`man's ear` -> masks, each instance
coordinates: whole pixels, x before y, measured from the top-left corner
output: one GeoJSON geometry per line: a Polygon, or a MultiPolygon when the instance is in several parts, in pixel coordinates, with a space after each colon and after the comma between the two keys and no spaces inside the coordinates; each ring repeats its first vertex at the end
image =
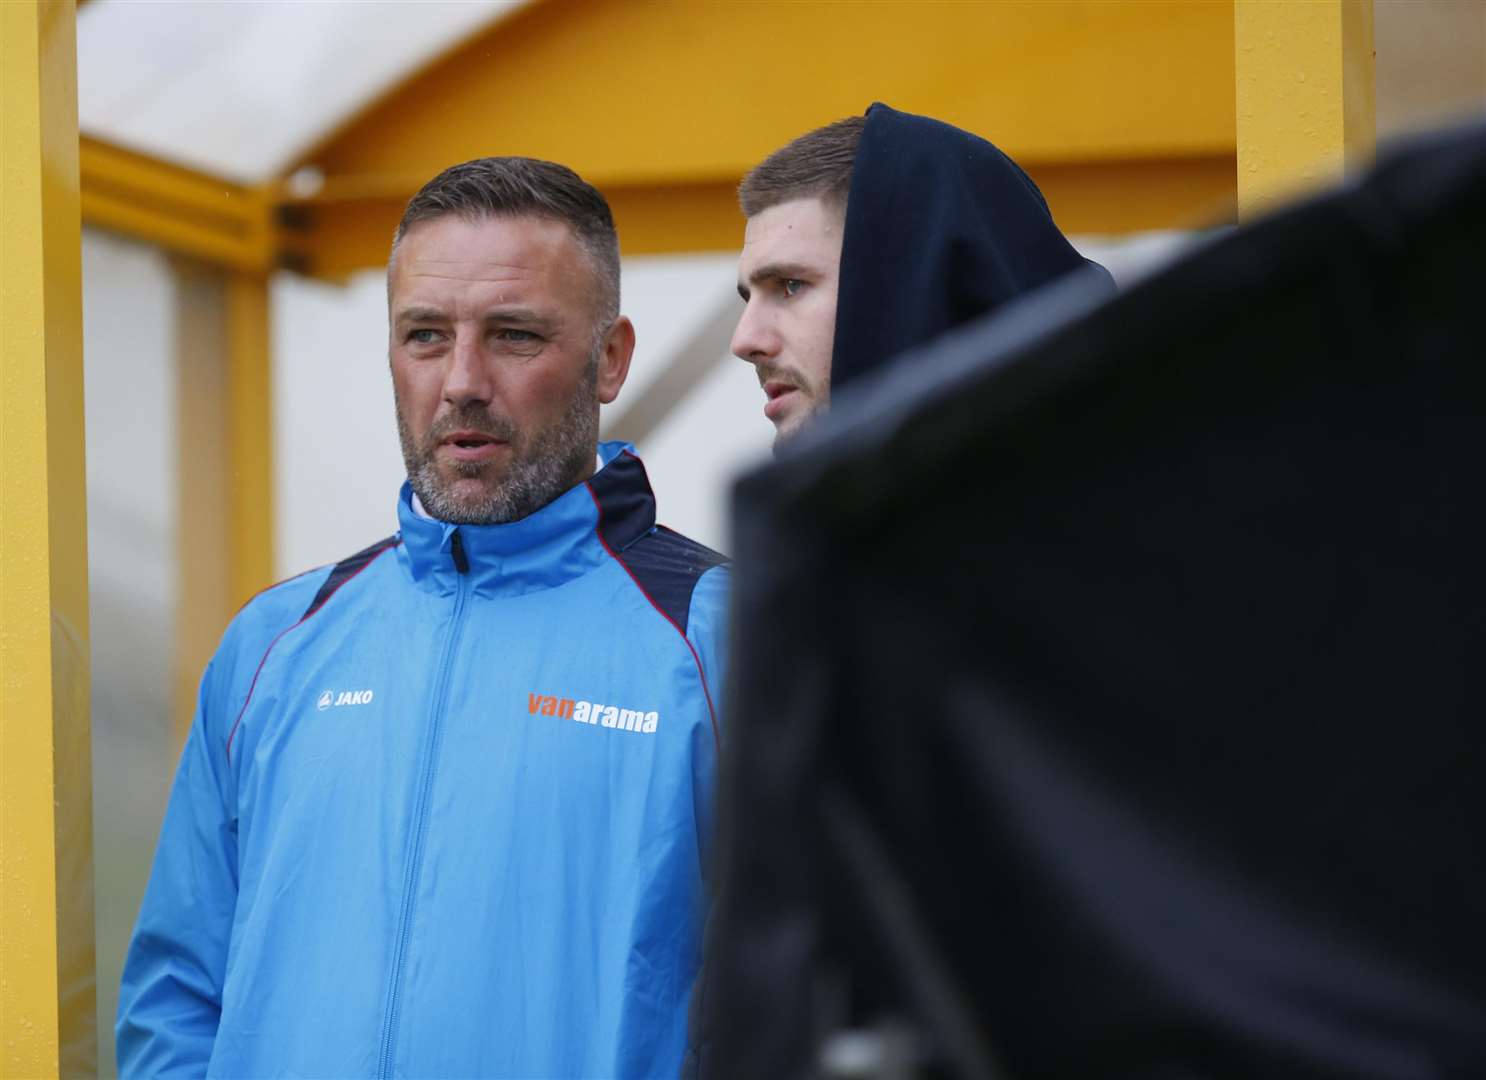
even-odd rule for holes
{"type": "Polygon", "coordinates": [[[631,321],[621,314],[615,321],[605,336],[598,361],[597,384],[597,395],[600,403],[606,405],[615,401],[627,377],[635,344],[635,332],[631,321]]]}

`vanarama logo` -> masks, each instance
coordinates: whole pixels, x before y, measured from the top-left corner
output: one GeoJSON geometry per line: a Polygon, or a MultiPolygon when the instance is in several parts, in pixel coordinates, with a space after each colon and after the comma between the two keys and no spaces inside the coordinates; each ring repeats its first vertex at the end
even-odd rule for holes
{"type": "Polygon", "coordinates": [[[329,690],[322,692],[316,702],[318,710],[323,711],[332,707],[369,704],[373,700],[374,692],[370,689],[336,692],[329,690]]]}
{"type": "Polygon", "coordinates": [[[621,730],[642,733],[654,733],[658,726],[658,712],[628,709],[589,701],[530,693],[528,697],[529,714],[561,718],[621,730]]]}

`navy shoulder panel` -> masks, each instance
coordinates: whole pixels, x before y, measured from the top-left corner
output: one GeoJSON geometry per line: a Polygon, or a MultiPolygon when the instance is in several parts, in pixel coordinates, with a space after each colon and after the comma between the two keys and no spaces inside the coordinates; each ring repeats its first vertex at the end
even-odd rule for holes
{"type": "Polygon", "coordinates": [[[707,571],[728,562],[726,557],[664,526],[659,526],[630,544],[619,556],[653,604],[684,632],[688,629],[691,599],[697,582],[707,571]]]}
{"type": "Polygon", "coordinates": [[[655,524],[655,502],[643,464],[637,456],[625,450],[586,482],[599,512],[598,529],[603,543],[613,552],[619,552],[652,530],[655,524]]]}
{"type": "Polygon", "coordinates": [[[638,456],[625,450],[589,480],[588,485],[599,511],[598,532],[606,548],[623,564],[646,596],[684,635],[687,630],[692,593],[697,581],[706,571],[727,561],[725,557],[667,528],[655,525],[655,502],[644,467],[638,456]]]}
{"type": "Polygon", "coordinates": [[[301,623],[321,608],[338,589],[367,566],[380,554],[401,542],[400,535],[392,535],[336,563],[300,618],[301,623]]]}

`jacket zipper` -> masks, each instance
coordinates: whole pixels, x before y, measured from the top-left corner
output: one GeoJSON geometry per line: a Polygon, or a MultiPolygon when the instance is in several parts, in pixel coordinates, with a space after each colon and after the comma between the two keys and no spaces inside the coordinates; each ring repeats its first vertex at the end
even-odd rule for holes
{"type": "Polygon", "coordinates": [[[454,611],[450,630],[446,640],[438,673],[415,807],[412,838],[389,985],[378,1073],[380,1080],[388,1080],[393,1072],[401,985],[410,935],[415,899],[420,880],[429,806],[441,743],[442,718],[446,708],[452,662],[462,629],[462,617],[466,596],[468,563],[460,532],[456,528],[451,537],[451,556],[458,575],[454,611]]]}

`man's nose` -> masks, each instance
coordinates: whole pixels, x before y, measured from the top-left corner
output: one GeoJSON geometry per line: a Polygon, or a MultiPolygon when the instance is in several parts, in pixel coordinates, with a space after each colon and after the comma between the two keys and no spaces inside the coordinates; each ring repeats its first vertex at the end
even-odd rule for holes
{"type": "Polygon", "coordinates": [[[747,303],[730,342],[731,353],[741,359],[752,362],[776,356],[779,350],[779,337],[773,326],[755,304],[747,303]]]}
{"type": "Polygon", "coordinates": [[[474,402],[487,403],[491,400],[494,392],[492,366],[478,339],[472,336],[458,336],[450,353],[450,358],[443,385],[443,398],[452,405],[461,406],[474,402]]]}

